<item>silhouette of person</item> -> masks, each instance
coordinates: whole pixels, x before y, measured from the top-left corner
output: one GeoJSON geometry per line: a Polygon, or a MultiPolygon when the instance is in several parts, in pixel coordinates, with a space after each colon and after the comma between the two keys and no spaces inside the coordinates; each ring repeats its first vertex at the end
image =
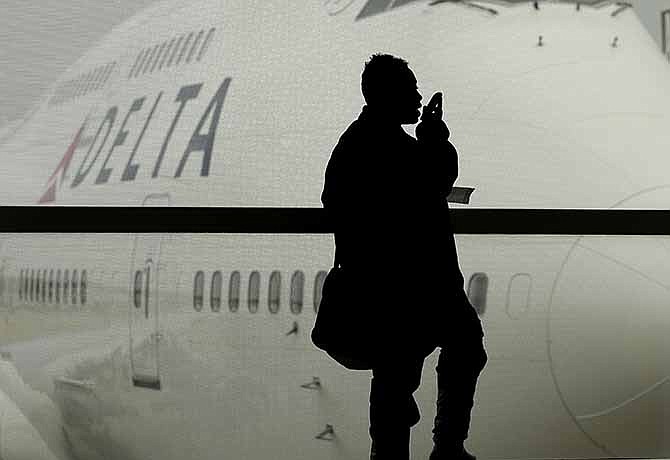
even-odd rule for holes
{"type": "Polygon", "coordinates": [[[447,197],[458,174],[457,152],[448,139],[450,132],[442,119],[441,94],[423,109],[422,121],[416,128],[416,139],[405,132],[401,125],[419,121],[422,96],[418,91],[417,81],[406,60],[387,54],[374,54],[365,65],[362,75],[361,88],[366,103],[361,112],[340,137],[327,165],[321,201],[334,226],[334,235],[340,266],[353,281],[351,300],[362,315],[370,315],[374,325],[371,338],[379,351],[372,372],[370,396],[371,460],[409,460],[410,430],[421,418],[413,393],[419,387],[424,360],[437,346],[441,347],[437,368],[437,409],[433,431],[434,447],[429,460],[473,460],[462,444],[467,437],[477,378],[487,362],[481,322],[464,291],[449,214],[447,197]]]}

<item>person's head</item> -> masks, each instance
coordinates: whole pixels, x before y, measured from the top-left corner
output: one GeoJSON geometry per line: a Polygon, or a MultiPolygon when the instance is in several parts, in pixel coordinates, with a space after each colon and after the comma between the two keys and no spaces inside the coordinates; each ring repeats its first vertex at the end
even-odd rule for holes
{"type": "Polygon", "coordinates": [[[419,121],[422,96],[418,91],[416,78],[405,60],[388,54],[377,53],[371,56],[369,60],[365,65],[361,78],[361,88],[366,104],[389,120],[401,124],[413,124],[419,121]]]}

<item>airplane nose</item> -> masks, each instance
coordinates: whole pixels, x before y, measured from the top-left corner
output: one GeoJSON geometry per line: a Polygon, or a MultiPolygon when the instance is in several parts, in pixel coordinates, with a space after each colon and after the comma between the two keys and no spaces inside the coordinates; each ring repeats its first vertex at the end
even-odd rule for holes
{"type": "Polygon", "coordinates": [[[670,268],[666,262],[670,246],[668,237],[608,237],[582,236],[569,252],[553,289],[548,312],[548,349],[555,382],[564,402],[583,431],[619,455],[645,452],[646,443],[637,438],[622,437],[602,427],[617,425],[621,430],[634,429],[642,424],[667,426],[667,412],[652,413],[650,408],[667,406],[669,390],[660,386],[670,377],[670,366],[667,352],[670,348],[670,315],[668,311],[668,286],[662,281],[670,278],[670,268]]]}

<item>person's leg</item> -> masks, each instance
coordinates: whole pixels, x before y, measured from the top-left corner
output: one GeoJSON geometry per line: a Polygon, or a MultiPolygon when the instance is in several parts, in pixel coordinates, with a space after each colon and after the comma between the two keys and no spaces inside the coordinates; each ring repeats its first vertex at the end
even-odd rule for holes
{"type": "Polygon", "coordinates": [[[370,427],[369,431],[372,442],[370,460],[384,460],[388,459],[409,460],[410,456],[410,429],[420,421],[420,413],[413,395],[420,383],[424,359],[421,355],[407,353],[374,368],[370,394],[370,427]]]}
{"type": "Polygon", "coordinates": [[[444,336],[439,343],[441,348],[436,369],[438,393],[437,398],[437,408],[433,431],[433,440],[436,447],[446,447],[461,446],[468,434],[477,380],[487,361],[487,357],[483,342],[483,329],[476,312],[466,297],[463,306],[456,305],[445,320],[450,323],[443,328],[444,336]]]}

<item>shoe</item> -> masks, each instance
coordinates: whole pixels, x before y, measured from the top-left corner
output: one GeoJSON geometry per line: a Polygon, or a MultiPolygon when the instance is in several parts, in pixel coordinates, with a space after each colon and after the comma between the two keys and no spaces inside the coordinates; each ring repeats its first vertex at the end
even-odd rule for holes
{"type": "Polygon", "coordinates": [[[439,448],[435,446],[432,451],[429,457],[429,460],[476,460],[476,457],[470,454],[463,446],[459,446],[455,448],[439,448]]]}

